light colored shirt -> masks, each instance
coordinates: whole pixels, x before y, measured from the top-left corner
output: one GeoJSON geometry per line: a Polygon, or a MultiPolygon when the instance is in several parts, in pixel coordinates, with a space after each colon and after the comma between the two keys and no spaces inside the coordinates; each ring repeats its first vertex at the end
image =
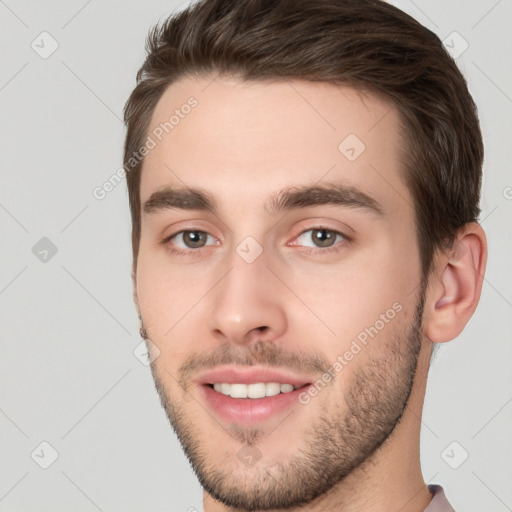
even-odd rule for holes
{"type": "Polygon", "coordinates": [[[448,501],[445,495],[445,493],[442,487],[438,485],[429,485],[429,490],[433,493],[433,497],[430,503],[424,512],[455,512],[453,508],[448,501]]]}

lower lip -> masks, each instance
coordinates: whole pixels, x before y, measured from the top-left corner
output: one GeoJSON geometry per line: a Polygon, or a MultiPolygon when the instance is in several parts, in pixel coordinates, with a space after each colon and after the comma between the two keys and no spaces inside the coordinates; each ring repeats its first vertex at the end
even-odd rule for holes
{"type": "Polygon", "coordinates": [[[302,387],[288,393],[282,393],[273,396],[256,399],[247,398],[243,399],[239,399],[224,395],[216,391],[208,385],[200,385],[203,396],[209,405],[220,417],[229,422],[244,424],[251,424],[257,422],[261,422],[281,413],[298,403],[298,396],[307,389],[308,385],[302,387]]]}

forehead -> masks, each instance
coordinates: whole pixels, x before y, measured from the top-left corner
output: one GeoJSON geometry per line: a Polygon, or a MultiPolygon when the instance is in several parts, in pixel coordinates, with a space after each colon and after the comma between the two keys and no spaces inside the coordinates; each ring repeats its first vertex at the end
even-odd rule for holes
{"type": "Polygon", "coordinates": [[[394,210],[406,209],[411,203],[403,178],[403,165],[400,160],[403,144],[399,135],[399,115],[391,103],[374,94],[330,83],[297,80],[275,81],[243,81],[234,77],[185,77],[168,87],[155,108],[148,131],[155,144],[144,160],[141,184],[142,203],[156,190],[167,185],[201,187],[216,195],[238,199],[240,206],[266,197],[277,190],[291,186],[317,183],[323,180],[356,185],[365,192],[372,193],[394,210]]]}

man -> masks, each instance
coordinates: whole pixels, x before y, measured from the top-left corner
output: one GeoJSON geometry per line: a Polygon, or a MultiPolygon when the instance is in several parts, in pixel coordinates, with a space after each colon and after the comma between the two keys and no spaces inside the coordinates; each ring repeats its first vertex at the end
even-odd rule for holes
{"type": "Polygon", "coordinates": [[[127,128],[125,159],[132,219],[134,297],[152,360],[152,372],[163,407],[204,490],[204,511],[250,510],[429,511],[452,510],[440,486],[426,486],[421,473],[419,447],[421,412],[433,346],[457,337],[478,305],[486,261],[486,238],[477,221],[483,150],[476,110],[462,76],[436,36],[398,9],[378,0],[323,0],[319,1],[205,0],[166,20],[149,34],[147,57],[125,109],[127,128]]]}

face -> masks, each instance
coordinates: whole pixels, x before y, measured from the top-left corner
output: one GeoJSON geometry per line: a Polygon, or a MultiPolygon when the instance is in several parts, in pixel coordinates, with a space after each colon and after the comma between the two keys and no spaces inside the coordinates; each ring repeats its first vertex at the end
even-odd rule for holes
{"type": "Polygon", "coordinates": [[[311,501],[338,484],[372,458],[396,427],[410,395],[421,342],[423,293],[412,198],[404,183],[398,113],[385,100],[345,87],[305,82],[243,82],[233,78],[184,78],[169,87],[157,105],[148,133],[155,143],[145,158],[141,180],[141,236],[135,280],[137,302],[153,359],[152,370],[161,401],[204,490],[226,505],[249,510],[290,507],[311,501]]]}

